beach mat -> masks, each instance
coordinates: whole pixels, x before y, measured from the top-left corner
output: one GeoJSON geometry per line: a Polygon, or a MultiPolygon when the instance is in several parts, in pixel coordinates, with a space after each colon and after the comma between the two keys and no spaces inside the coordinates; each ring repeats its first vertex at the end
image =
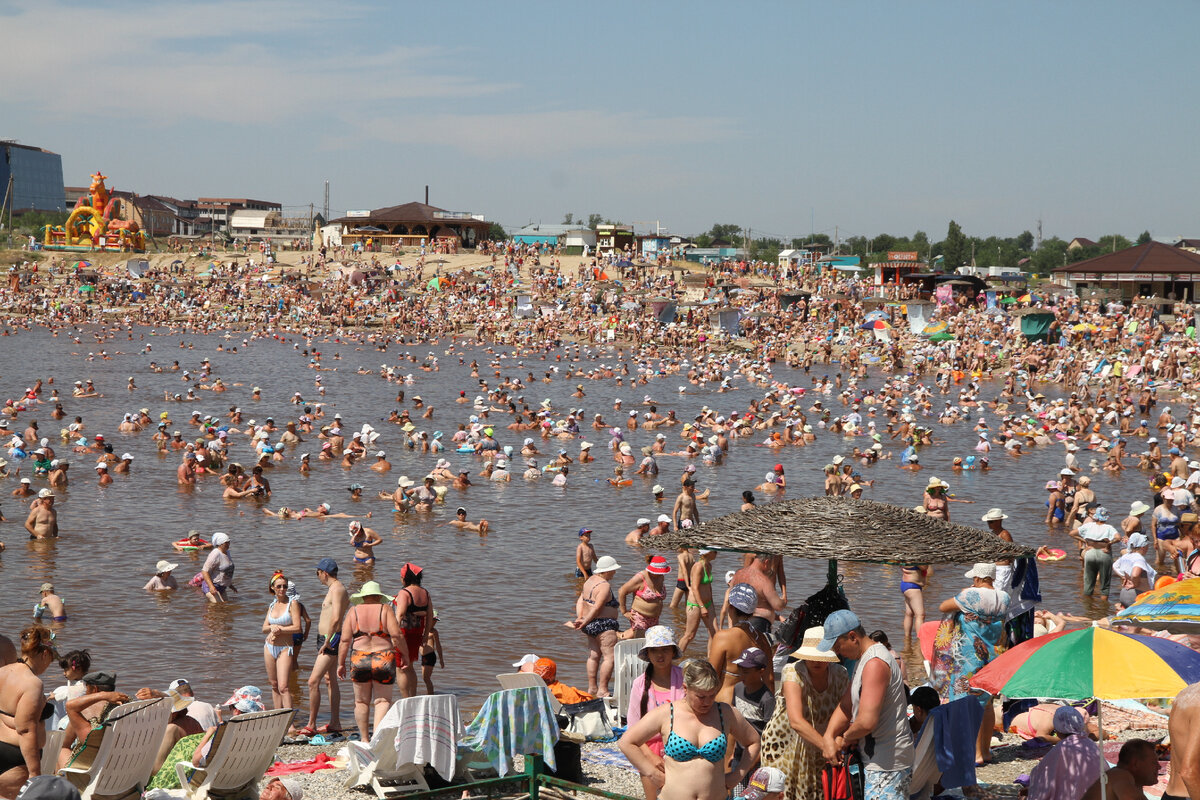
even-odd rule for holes
{"type": "Polygon", "coordinates": [[[589,745],[582,751],[582,758],[585,762],[600,765],[614,767],[636,773],[637,769],[629,761],[620,750],[616,743],[589,745]]]}

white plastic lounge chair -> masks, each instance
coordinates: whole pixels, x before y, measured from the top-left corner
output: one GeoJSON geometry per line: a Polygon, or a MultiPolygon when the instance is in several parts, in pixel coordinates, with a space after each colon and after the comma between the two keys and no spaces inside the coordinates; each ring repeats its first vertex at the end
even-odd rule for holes
{"type": "Polygon", "coordinates": [[[447,694],[400,699],[394,704],[380,722],[369,744],[350,742],[349,774],[345,787],[370,786],[381,799],[429,789],[424,776],[424,765],[432,765],[446,781],[452,780],[457,772],[458,741],[462,728],[456,696],[447,694]]]}
{"type": "Polygon", "coordinates": [[[191,762],[177,762],[175,766],[181,787],[192,800],[204,800],[210,796],[226,798],[257,797],[257,784],[269,767],[295,713],[293,709],[278,709],[235,716],[220,727],[214,737],[205,767],[194,767],[191,762]]]}
{"type": "Polygon", "coordinates": [[[54,775],[57,770],[57,764],[65,734],[64,730],[56,729],[47,732],[46,738],[42,753],[41,774],[48,775],[54,775]]]}
{"type": "MultiPolygon", "coordinates": [[[[503,689],[536,688],[541,687],[546,689],[546,685],[541,677],[533,673],[506,673],[495,676],[503,689]]],[[[560,713],[562,704],[550,693],[551,708],[556,715],[560,713]]]]}
{"type": "Polygon", "coordinates": [[[94,797],[115,798],[140,797],[153,772],[155,758],[169,719],[170,707],[162,697],[123,704],[112,711],[102,727],[89,734],[86,749],[59,773],[79,789],[83,800],[94,797]]]}
{"type": "Polygon", "coordinates": [[[612,697],[615,712],[612,718],[619,721],[625,718],[633,683],[637,676],[644,673],[646,663],[637,657],[645,642],[645,638],[636,638],[617,642],[614,649],[614,689],[612,697]]]}

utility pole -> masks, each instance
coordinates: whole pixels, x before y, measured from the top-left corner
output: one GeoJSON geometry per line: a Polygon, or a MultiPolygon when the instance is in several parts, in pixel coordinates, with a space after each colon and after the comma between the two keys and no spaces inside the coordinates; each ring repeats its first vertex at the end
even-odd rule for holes
{"type": "Polygon", "coordinates": [[[14,189],[14,177],[10,174],[7,184],[3,203],[0,203],[0,224],[3,224],[4,212],[7,208],[9,216],[7,230],[7,236],[10,248],[12,244],[12,215],[10,202],[12,201],[14,189]]]}
{"type": "Polygon", "coordinates": [[[330,183],[327,179],[324,183],[324,195],[323,216],[326,222],[328,221],[330,212],[330,183]]]}
{"type": "Polygon", "coordinates": [[[1043,237],[1042,220],[1040,216],[1037,222],[1037,235],[1036,240],[1035,249],[1040,249],[1042,243],[1043,237]]]}

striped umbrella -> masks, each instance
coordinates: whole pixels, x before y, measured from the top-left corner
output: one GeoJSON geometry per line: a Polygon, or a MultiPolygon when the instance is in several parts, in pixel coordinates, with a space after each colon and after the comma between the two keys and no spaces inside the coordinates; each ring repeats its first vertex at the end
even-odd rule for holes
{"type": "Polygon", "coordinates": [[[1124,622],[1147,628],[1159,630],[1180,630],[1200,627],[1200,578],[1193,578],[1169,584],[1163,588],[1142,594],[1135,603],[1115,616],[1114,625],[1124,622]]]}
{"type": "Polygon", "coordinates": [[[922,333],[928,335],[942,333],[946,332],[948,325],[945,320],[940,320],[928,324],[922,329],[922,333]]]}
{"type": "Polygon", "coordinates": [[[863,323],[860,327],[860,329],[868,330],[885,330],[893,328],[887,321],[880,319],[876,320],[870,321],[863,323]]]}
{"type": "Polygon", "coordinates": [[[1002,694],[1014,698],[1045,697],[1068,700],[1172,697],[1189,684],[1200,681],[1200,653],[1168,639],[1120,633],[1097,627],[1051,634],[1024,642],[998,656],[971,678],[970,684],[993,695],[1002,694]]]}

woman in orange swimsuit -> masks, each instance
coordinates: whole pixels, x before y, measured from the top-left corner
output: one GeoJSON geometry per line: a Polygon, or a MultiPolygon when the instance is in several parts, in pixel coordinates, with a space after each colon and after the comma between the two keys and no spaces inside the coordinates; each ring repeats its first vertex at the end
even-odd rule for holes
{"type": "Polygon", "coordinates": [[[369,741],[369,711],[373,704],[375,709],[374,719],[377,726],[391,705],[392,688],[396,681],[397,653],[406,645],[395,615],[384,602],[389,599],[376,581],[367,581],[357,594],[350,596],[354,604],[344,618],[338,653],[337,678],[345,680],[348,676],[354,685],[354,714],[361,741],[369,741]],[[351,668],[347,671],[347,660],[351,668]]]}

